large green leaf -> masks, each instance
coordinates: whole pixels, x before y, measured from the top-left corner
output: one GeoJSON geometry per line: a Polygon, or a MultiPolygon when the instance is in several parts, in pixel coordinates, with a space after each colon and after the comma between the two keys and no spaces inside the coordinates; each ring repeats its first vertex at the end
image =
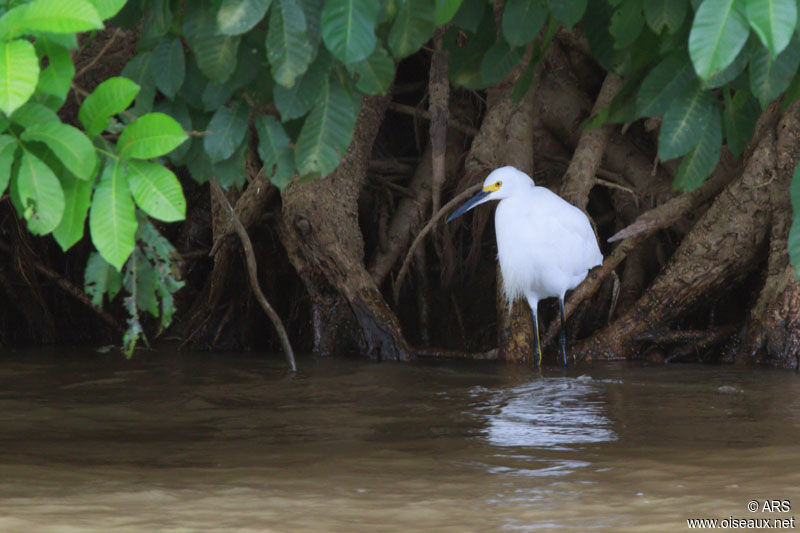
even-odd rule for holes
{"type": "Polygon", "coordinates": [[[796,271],[796,278],[800,277],[800,162],[795,169],[790,185],[790,189],[791,201],[793,209],[793,222],[789,233],[787,245],[791,261],[796,271]]]}
{"type": "Polygon", "coordinates": [[[282,126],[274,117],[266,115],[259,115],[255,122],[258,135],[258,152],[270,181],[282,191],[294,175],[296,170],[293,151],[289,145],[290,140],[282,126]]]}
{"type": "Polygon", "coordinates": [[[646,22],[656,34],[660,34],[665,26],[669,32],[674,33],[679,29],[684,21],[689,3],[687,0],[648,0],[642,2],[642,6],[646,22]]]}
{"type": "Polygon", "coordinates": [[[53,236],[62,249],[65,252],[83,237],[85,222],[89,207],[94,182],[90,180],[79,180],[67,173],[60,177],[65,199],[65,209],[59,225],[53,231],[53,236]]]}
{"type": "Polygon", "coordinates": [[[15,40],[8,42],[0,42],[0,109],[8,115],[21,106],[31,97],[37,85],[39,74],[39,62],[32,44],[24,40],[15,40]]]}
{"type": "Polygon", "coordinates": [[[417,51],[431,36],[436,26],[434,7],[428,0],[407,0],[400,5],[388,37],[388,45],[396,59],[401,59],[417,51]]]}
{"type": "Polygon", "coordinates": [[[321,16],[322,38],[327,48],[339,59],[344,63],[352,63],[366,58],[371,54],[376,44],[375,28],[381,7],[381,3],[374,0],[326,0],[321,16]]]}
{"type": "Polygon", "coordinates": [[[704,0],[696,12],[695,17],[689,37],[689,50],[692,61],[699,76],[704,79],[709,79],[712,75],[728,66],[738,54],[746,42],[750,31],[745,13],[744,0],[704,0]]]}
{"type": "Polygon", "coordinates": [[[314,50],[309,41],[305,16],[303,11],[295,0],[277,0],[270,12],[269,28],[266,42],[267,48],[267,57],[272,68],[272,75],[277,83],[285,87],[292,87],[295,83],[296,79],[307,70],[313,59],[314,50]]]}
{"type": "Polygon", "coordinates": [[[702,88],[698,83],[694,83],[683,91],[671,104],[663,117],[659,137],[658,154],[663,162],[686,154],[698,143],[704,131],[706,125],[713,119],[714,107],[714,97],[712,93],[702,88]]]}
{"type": "Polygon", "coordinates": [[[721,87],[735,80],[743,72],[750,60],[752,53],[756,48],[760,47],[756,38],[753,37],[748,39],[748,43],[744,46],[734,60],[728,66],[712,75],[709,79],[705,80],[705,86],[708,88],[714,88],[721,87]]]}
{"type": "Polygon", "coordinates": [[[92,3],[86,0],[35,0],[26,5],[24,23],[26,30],[37,32],[68,33],[81,32],[103,28],[102,20],[97,10],[92,3]]]}
{"type": "Polygon", "coordinates": [[[553,16],[559,21],[563,23],[569,28],[575,25],[582,17],[587,7],[588,0],[548,0],[548,5],[553,16]]]}
{"type": "Polygon", "coordinates": [[[750,58],[749,78],[751,91],[758,99],[763,108],[780,95],[789,85],[800,64],[800,41],[796,36],[792,38],[792,43],[783,50],[777,57],[773,58],[768,48],[758,47],[753,52],[750,58]]]}
{"type": "Polygon", "coordinates": [[[53,43],[46,39],[41,39],[36,42],[41,50],[48,58],[48,65],[45,69],[41,71],[38,82],[38,92],[53,96],[56,103],[53,108],[60,108],[64,102],[70,89],[73,78],[75,74],[75,70],[71,55],[67,49],[53,43]]]}
{"type": "Polygon", "coordinates": [[[27,4],[23,4],[12,8],[5,12],[0,19],[0,40],[6,41],[15,38],[25,32],[25,17],[27,4]]]}
{"type": "Polygon", "coordinates": [[[481,65],[481,70],[483,83],[487,86],[499,82],[506,78],[513,68],[517,66],[521,60],[525,49],[521,48],[511,49],[507,43],[503,40],[499,40],[489,48],[483,58],[481,65]]]}
{"type": "Polygon", "coordinates": [[[55,122],[62,123],[55,111],[50,108],[35,102],[28,102],[14,112],[10,118],[12,123],[16,124],[25,128],[31,127],[48,122],[55,122]]]}
{"type": "Polygon", "coordinates": [[[185,61],[183,48],[178,38],[165,38],[154,48],[151,67],[156,87],[170,99],[174,98],[184,81],[185,75],[185,61]]]}
{"type": "MultiPolygon", "coordinates": [[[[165,113],[173,118],[183,127],[184,131],[191,131],[193,127],[191,115],[186,103],[181,96],[172,101],[164,99],[156,105],[154,111],[165,113]]],[[[184,142],[172,151],[169,155],[169,159],[174,165],[181,166],[185,164],[185,157],[190,147],[191,142],[184,142]]]]}
{"type": "Polygon", "coordinates": [[[377,46],[371,55],[366,59],[350,65],[350,69],[355,73],[357,77],[356,88],[363,93],[372,95],[381,94],[385,94],[388,90],[394,78],[395,70],[395,63],[383,47],[377,46]]]}
{"type": "Polygon", "coordinates": [[[18,147],[18,143],[16,139],[9,135],[0,135],[0,197],[4,194],[9,183],[11,172],[11,168],[18,147]]]}
{"type": "Polygon", "coordinates": [[[296,144],[296,157],[301,176],[316,174],[328,175],[336,168],[350,143],[354,128],[357,113],[352,99],[345,89],[335,77],[331,77],[325,83],[317,101],[305,121],[296,144]]]}
{"type": "Polygon", "coordinates": [[[27,128],[20,138],[24,140],[37,141],[45,143],[59,159],[63,165],[79,179],[88,180],[93,173],[97,164],[97,158],[94,146],[84,133],[72,126],[53,121],[33,125],[27,128]]]}
{"type": "Polygon", "coordinates": [[[126,127],[117,141],[117,149],[121,157],[140,159],[152,158],[167,154],[185,141],[188,137],[179,123],[169,116],[162,113],[149,113],[140,117],[126,127]]]}
{"type": "MultiPolygon", "coordinates": [[[[285,122],[305,115],[312,107],[332,67],[332,62],[330,54],[323,50],[318,55],[315,61],[296,83],[290,89],[277,84],[273,90],[274,103],[280,114],[281,120],[285,122]]],[[[361,65],[360,61],[353,66],[361,65]]]]}
{"type": "MultiPolygon", "coordinates": [[[[150,0],[149,2],[140,2],[145,10],[145,15],[141,25],[141,34],[137,42],[137,50],[141,51],[151,49],[163,38],[169,33],[173,23],[174,16],[172,10],[172,0],[150,0]]],[[[201,17],[208,14],[207,8],[203,2],[197,2],[193,5],[193,9],[186,14],[191,18],[196,15],[201,17]]]]}
{"type": "Polygon", "coordinates": [[[473,33],[475,33],[484,17],[484,13],[489,10],[489,4],[481,0],[464,0],[452,20],[453,26],[460,29],[473,33]]]}
{"type": "Polygon", "coordinates": [[[621,49],[629,47],[639,36],[645,24],[642,8],[642,4],[641,0],[622,0],[613,13],[609,30],[615,41],[614,48],[621,49]]]}
{"type": "Polygon", "coordinates": [[[636,97],[636,108],[637,116],[653,117],[664,114],[672,102],[688,86],[697,79],[692,65],[684,49],[676,51],[665,58],[646,76],[636,97]]]}
{"type": "Polygon", "coordinates": [[[128,0],[89,0],[94,6],[102,20],[108,19],[116,15],[121,10],[128,0]]]}
{"type": "Polygon", "coordinates": [[[98,251],[109,264],[120,271],[133,250],[135,245],[135,234],[138,226],[135,215],[135,207],[129,191],[126,177],[127,171],[125,163],[119,160],[108,160],[106,164],[94,194],[90,209],[89,222],[90,233],[93,242],[98,251]]]}
{"type": "Polygon", "coordinates": [[[121,77],[134,81],[140,88],[136,98],[134,107],[130,109],[131,114],[138,116],[151,111],[153,106],[156,94],[156,90],[154,76],[152,70],[152,52],[145,52],[137,55],[126,64],[121,73],[121,77]]]}
{"type": "Polygon", "coordinates": [[[23,151],[16,179],[16,185],[23,216],[27,222],[29,231],[37,235],[43,235],[51,232],[57,227],[63,215],[65,204],[63,191],[59,180],[47,165],[28,151],[23,151]]]}
{"type": "Polygon", "coordinates": [[[251,29],[263,19],[272,1],[273,0],[223,0],[222,4],[217,14],[217,25],[221,33],[228,35],[236,35],[245,33],[251,29]]]}
{"type": "Polygon", "coordinates": [[[746,12],[750,25],[758,36],[761,41],[769,50],[773,57],[783,51],[789,43],[795,28],[797,20],[797,0],[746,0],[746,12]]]}
{"type": "Polygon", "coordinates": [[[228,159],[242,143],[247,129],[249,114],[248,107],[238,100],[231,106],[222,106],[213,115],[207,127],[209,134],[203,138],[203,145],[213,163],[228,159]]]}
{"type": "Polygon", "coordinates": [[[508,0],[505,4],[502,19],[502,28],[503,34],[508,43],[515,47],[523,46],[535,38],[550,15],[544,0],[508,0]]]}
{"type": "Polygon", "coordinates": [[[715,108],[712,113],[712,118],[706,125],[697,145],[684,156],[675,175],[672,185],[674,189],[685,192],[689,192],[699,187],[715,168],[719,160],[722,143],[721,121],[719,111],[715,108]]]}
{"type": "Polygon", "coordinates": [[[105,129],[111,116],[121,112],[128,108],[140,90],[140,86],[130,79],[122,77],[113,77],[101,82],[84,101],[79,110],[78,117],[90,137],[94,137],[105,129]]]}
{"type": "Polygon", "coordinates": [[[174,173],[162,165],[146,161],[128,161],[127,181],[137,205],[148,214],[154,218],[167,222],[179,221],[185,219],[186,203],[180,183],[174,173]]]}
{"type": "Polygon", "coordinates": [[[200,70],[211,80],[220,83],[226,82],[236,68],[237,53],[240,41],[240,37],[220,33],[217,26],[215,13],[205,7],[198,6],[191,9],[183,26],[185,36],[194,54],[200,70]]]}
{"type": "Polygon", "coordinates": [[[462,2],[462,0],[435,0],[435,21],[437,26],[443,25],[449,22],[454,17],[462,2]]]}

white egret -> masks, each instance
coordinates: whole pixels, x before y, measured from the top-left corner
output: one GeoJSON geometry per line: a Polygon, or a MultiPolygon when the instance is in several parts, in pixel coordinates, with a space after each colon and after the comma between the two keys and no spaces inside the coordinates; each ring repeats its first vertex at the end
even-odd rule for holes
{"type": "Polygon", "coordinates": [[[537,186],[527,174],[511,166],[505,166],[492,171],[485,179],[482,191],[466,202],[448,217],[448,222],[480,204],[493,200],[499,201],[495,214],[495,226],[499,262],[503,280],[503,291],[510,305],[519,297],[526,297],[532,312],[539,366],[542,358],[537,315],[538,301],[549,297],[559,297],[561,317],[561,348],[563,361],[566,366],[566,345],[564,315],[564,298],[566,291],[573,289],[583,281],[590,269],[602,263],[602,255],[589,219],[582,211],[546,188],[537,186]]]}

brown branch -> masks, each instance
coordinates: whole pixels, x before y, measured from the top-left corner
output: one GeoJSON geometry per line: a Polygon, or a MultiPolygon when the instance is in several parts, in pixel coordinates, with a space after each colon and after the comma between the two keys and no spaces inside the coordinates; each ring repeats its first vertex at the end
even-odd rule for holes
{"type": "Polygon", "coordinates": [[[212,192],[220,203],[227,209],[230,220],[241,241],[245,253],[250,285],[259,303],[272,322],[278,334],[291,371],[296,371],[296,364],[292,348],[287,334],[279,315],[269,303],[261,290],[257,276],[257,266],[253,249],[252,243],[246,230],[236,215],[235,211],[216,180],[212,178],[210,182],[212,192]]]}
{"type": "Polygon", "coordinates": [[[496,360],[500,357],[497,349],[492,349],[486,352],[470,352],[455,350],[428,348],[418,348],[415,350],[417,357],[439,359],[478,360],[496,360]]]}
{"type": "MultiPolygon", "coordinates": [[[[77,300],[93,310],[100,318],[116,332],[121,334],[124,330],[115,319],[101,308],[94,305],[89,297],[82,289],[63,277],[58,273],[38,261],[33,261],[34,268],[46,277],[52,280],[63,290],[77,300]]],[[[0,242],[0,250],[6,253],[11,253],[11,249],[6,243],[0,242]]]]}
{"type": "Polygon", "coordinates": [[[460,203],[464,201],[470,196],[478,191],[482,187],[482,183],[477,183],[463,191],[452,199],[433,215],[414,240],[407,253],[394,283],[393,296],[396,304],[399,300],[399,293],[404,279],[408,271],[411,259],[416,249],[427,234],[433,227],[447,212],[460,203]]]}

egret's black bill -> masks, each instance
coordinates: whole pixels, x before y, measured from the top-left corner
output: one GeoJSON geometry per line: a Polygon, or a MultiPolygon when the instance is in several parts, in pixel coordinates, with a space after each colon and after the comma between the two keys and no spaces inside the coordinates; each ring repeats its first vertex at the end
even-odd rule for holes
{"type": "Polygon", "coordinates": [[[474,196],[462,205],[447,218],[446,222],[449,222],[463,214],[469,210],[477,204],[488,196],[491,193],[487,191],[480,191],[474,196]]]}

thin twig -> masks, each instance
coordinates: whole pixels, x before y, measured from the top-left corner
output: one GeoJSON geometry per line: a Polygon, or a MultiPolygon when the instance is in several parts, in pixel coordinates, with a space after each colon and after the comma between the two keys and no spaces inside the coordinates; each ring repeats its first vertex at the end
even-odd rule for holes
{"type": "Polygon", "coordinates": [[[399,300],[399,293],[404,279],[408,271],[411,259],[416,249],[427,234],[433,227],[444,215],[444,214],[476,192],[482,187],[482,183],[477,183],[463,191],[448,202],[437,212],[433,215],[417,236],[410,247],[399,271],[394,283],[393,296],[396,304],[399,300]]]}
{"type": "Polygon", "coordinates": [[[94,58],[77,73],[74,77],[75,79],[79,78],[93,67],[105,54],[110,48],[114,42],[121,31],[118,27],[114,32],[103,47],[94,58]]]}
{"type": "Polygon", "coordinates": [[[236,215],[235,211],[216,180],[212,178],[210,182],[212,192],[217,198],[221,205],[227,208],[230,220],[241,241],[245,254],[251,288],[260,304],[272,322],[278,334],[291,371],[296,371],[296,365],[293,351],[287,333],[279,316],[264,295],[258,282],[257,273],[257,266],[253,249],[252,243],[246,230],[236,215]]]}

